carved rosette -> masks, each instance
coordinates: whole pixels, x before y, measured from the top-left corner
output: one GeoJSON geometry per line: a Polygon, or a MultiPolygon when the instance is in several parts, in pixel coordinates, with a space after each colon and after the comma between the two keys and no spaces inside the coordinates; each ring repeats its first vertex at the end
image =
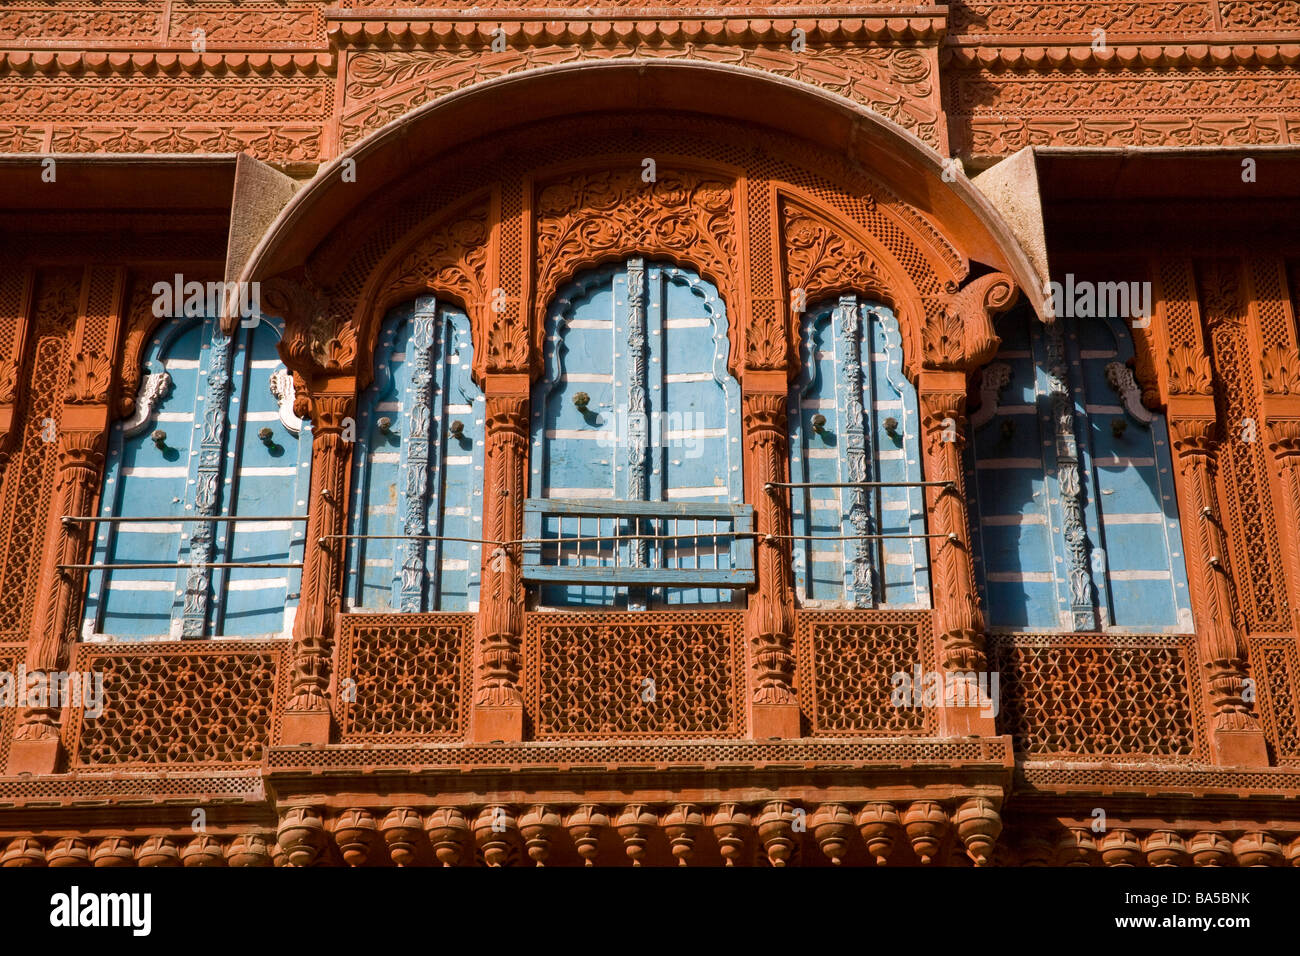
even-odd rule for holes
{"type": "Polygon", "coordinates": [[[302,600],[294,620],[291,694],[288,711],[322,711],[328,708],[329,659],[335,616],[339,609],[345,550],[342,539],[327,537],[345,533],[346,510],[343,498],[352,448],[351,436],[355,399],[351,390],[338,393],[311,393],[310,402],[313,424],[311,493],[302,585],[302,600]]]}
{"type": "MultiPolygon", "coordinates": [[[[482,651],[482,677],[475,700],[479,706],[498,707],[523,705],[519,684],[522,613],[519,598],[522,587],[519,547],[506,545],[488,545],[483,572],[480,619],[483,628],[482,651]]],[[[488,542],[510,542],[520,539],[528,434],[528,399],[522,395],[488,396],[486,410],[484,536],[488,542]]]]}
{"type": "Polygon", "coordinates": [[[1243,695],[1245,676],[1245,646],[1240,633],[1240,618],[1232,590],[1232,581],[1228,567],[1228,543],[1218,514],[1215,475],[1217,447],[1216,421],[1208,419],[1174,419],[1170,424],[1182,482],[1178,486],[1185,521],[1184,531],[1196,548],[1188,550],[1189,585],[1200,616],[1197,633],[1208,678],[1216,730],[1259,730],[1258,723],[1243,695]]]}
{"type": "Polygon", "coordinates": [[[792,642],[793,626],[793,580],[784,537],[790,534],[788,511],[780,494],[766,492],[767,483],[785,481],[788,456],[786,397],[772,394],[750,394],[743,398],[743,416],[746,448],[752,465],[757,497],[756,513],[757,547],[757,589],[750,595],[748,622],[756,669],[756,677],[753,701],[759,704],[789,704],[795,700],[792,684],[794,665],[792,642]]]}
{"type": "Polygon", "coordinates": [[[981,671],[986,668],[983,615],[977,594],[969,537],[969,520],[962,460],[966,429],[965,392],[938,391],[921,393],[927,480],[950,482],[948,487],[927,488],[931,533],[945,535],[933,549],[935,624],[943,646],[943,668],[965,671],[981,671]]]}

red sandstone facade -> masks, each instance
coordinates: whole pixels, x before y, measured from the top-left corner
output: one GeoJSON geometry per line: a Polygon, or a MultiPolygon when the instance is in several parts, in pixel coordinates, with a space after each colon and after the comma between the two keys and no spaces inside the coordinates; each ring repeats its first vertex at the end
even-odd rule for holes
{"type": "Polygon", "coordinates": [[[0,714],[0,865],[496,865],[561,864],[1300,865],[1300,234],[1293,228],[1300,205],[1300,7],[1285,0],[1126,3],[1035,0],[926,6],[613,4],[588,10],[556,0],[490,5],[468,13],[421,4],[109,0],[6,4],[0,18],[0,662],[9,672],[102,671],[106,711],[91,721],[76,707],[5,708],[0,714]],[[747,605],[719,611],[532,611],[516,555],[483,564],[480,607],[467,614],[348,615],[341,600],[352,445],[343,433],[371,376],[378,325],[389,306],[430,292],[470,315],[475,378],[486,395],[483,539],[520,539],[527,478],[530,385],[540,376],[544,310],[556,291],[586,268],[632,256],[674,261],[714,282],[731,315],[730,372],[741,383],[745,487],[760,535],[789,535],[788,516],[762,487],[789,479],[785,398],[800,359],[792,290],[814,298],[869,291],[897,312],[923,424],[922,451],[927,498],[932,608],[907,611],[802,608],[796,600],[788,542],[759,538],[747,605]],[[280,352],[314,432],[300,603],[290,638],[83,642],[84,578],[59,566],[88,561],[90,535],[69,517],[97,515],[110,425],[133,412],[156,282],[175,275],[261,283],[264,308],[286,320],[280,352]],[[1045,322],[1044,280],[1066,273],[1153,283],[1155,314],[1133,333],[1143,405],[1168,416],[1194,630],[1180,635],[990,633],[977,592],[962,458],[973,379],[999,348],[993,320],[1025,296],[1045,322]],[[593,650],[632,635],[669,660],[705,629],[718,649],[706,694],[722,703],[726,733],[671,733],[672,712],[627,731],[602,731],[599,717],[547,707],[564,654],[556,628],[593,650]],[[996,721],[975,707],[938,707],[901,722],[871,662],[879,654],[949,672],[998,669],[1018,705],[996,721]],[[421,681],[451,689],[447,707],[419,707],[421,681]],[[642,157],[671,172],[672,188],[645,188],[642,157]],[[370,690],[348,700],[345,678],[370,690]],[[1259,441],[1236,440],[1250,419],[1259,441]]]}

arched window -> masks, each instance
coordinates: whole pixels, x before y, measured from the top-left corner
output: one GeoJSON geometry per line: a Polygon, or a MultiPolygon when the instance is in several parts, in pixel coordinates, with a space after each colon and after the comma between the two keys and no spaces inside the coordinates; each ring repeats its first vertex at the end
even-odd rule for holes
{"type": "Polygon", "coordinates": [[[258,317],[226,336],[211,318],[177,318],[164,321],[147,345],[141,385],[133,414],[112,427],[100,508],[93,562],[102,567],[89,573],[84,629],[86,637],[136,638],[273,635],[288,633],[299,597],[310,464],[310,426],[293,415],[293,382],[275,350],[283,329],[278,319],[258,317]]]}
{"type": "Polygon", "coordinates": [[[1040,325],[1023,306],[1002,317],[997,326],[1003,343],[994,361],[984,368],[977,383],[978,404],[970,417],[973,433],[968,462],[969,488],[979,504],[971,510],[977,563],[989,626],[1002,628],[1086,631],[1104,628],[1144,631],[1190,632],[1191,617],[1167,430],[1163,417],[1143,407],[1130,363],[1134,353],[1126,322],[1115,318],[1061,318],[1051,326],[1040,325]]]}
{"type": "Polygon", "coordinates": [[[353,472],[348,577],[349,609],[360,611],[465,611],[477,609],[481,566],[484,399],[471,377],[472,345],[466,313],[426,295],[390,311],[382,324],[376,349],[374,381],[359,401],[353,472]]]}
{"type": "Polygon", "coordinates": [[[918,410],[915,390],[903,375],[901,337],[897,319],[887,307],[847,295],[806,312],[802,325],[801,374],[791,393],[788,414],[790,430],[792,533],[797,536],[793,551],[796,585],[804,606],[929,606],[929,583],[922,476],[918,440],[918,410]],[[875,487],[835,487],[866,482],[875,487]]]}
{"type": "Polygon", "coordinates": [[[541,584],[539,599],[542,605],[614,606],[632,608],[731,601],[733,587],[752,582],[752,539],[729,533],[750,530],[750,509],[743,505],[739,385],[727,371],[728,331],[726,310],[714,286],[689,270],[636,259],[594,270],[561,290],[546,314],[545,373],[532,392],[530,499],[526,506],[525,539],[547,542],[525,548],[524,578],[541,584]]]}

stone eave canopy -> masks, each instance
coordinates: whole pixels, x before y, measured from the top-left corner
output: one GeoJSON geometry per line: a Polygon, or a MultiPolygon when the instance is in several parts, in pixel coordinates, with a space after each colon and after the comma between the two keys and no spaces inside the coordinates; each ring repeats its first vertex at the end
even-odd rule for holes
{"type": "MultiPolygon", "coordinates": [[[[799,82],[736,66],[696,62],[633,59],[605,62],[557,65],[500,77],[454,92],[394,120],[327,164],[277,215],[247,259],[241,280],[265,279],[305,264],[317,244],[372,196],[458,144],[505,131],[517,125],[588,112],[658,110],[684,110],[767,127],[845,154],[926,215],[971,259],[1011,275],[1024,291],[1040,286],[1033,266],[1011,228],[981,193],[960,174],[953,183],[943,181],[944,158],[897,125],[847,99],[799,82]],[[355,182],[343,175],[355,163],[355,182]]],[[[1030,301],[1041,308],[1041,296],[1029,295],[1030,301]]]]}

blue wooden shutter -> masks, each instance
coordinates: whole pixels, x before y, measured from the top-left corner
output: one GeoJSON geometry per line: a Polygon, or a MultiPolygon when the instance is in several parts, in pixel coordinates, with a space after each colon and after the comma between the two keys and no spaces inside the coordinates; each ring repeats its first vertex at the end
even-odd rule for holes
{"type": "MultiPolygon", "coordinates": [[[[279,359],[276,345],[282,334],[281,320],[263,317],[252,328],[240,328],[232,372],[231,417],[235,425],[226,459],[234,466],[227,475],[226,513],[243,518],[272,518],[227,524],[218,528],[218,541],[228,561],[251,564],[300,564],[303,560],[306,522],[286,519],[306,515],[310,484],[311,424],[294,415],[292,377],[279,359]],[[269,440],[261,438],[262,429],[271,429],[269,440]]],[[[223,571],[216,633],[237,636],[290,633],[299,596],[301,570],[297,568],[245,568],[223,571]]]]}
{"type": "MultiPolygon", "coordinates": [[[[668,533],[666,519],[619,517],[617,501],[725,503],[742,500],[739,388],[726,369],[728,342],[725,310],[714,286],[687,270],[633,259],[623,264],[594,270],[563,289],[548,310],[544,376],[533,391],[531,493],[534,498],[611,500],[611,513],[605,516],[539,515],[536,531],[543,536],[570,539],[629,532],[635,520],[643,533],[668,533]],[[581,407],[574,402],[582,394],[587,398],[581,407]]],[[[712,570],[731,568],[735,553],[733,539],[707,533],[729,525],[703,519],[684,528],[674,519],[675,530],[703,533],[673,542],[621,542],[617,559],[619,566],[712,570]]],[[[731,600],[731,589],[662,587],[629,589],[597,583],[541,587],[542,604],[644,607],[649,603],[679,605],[731,600]]],[[[566,559],[581,566],[612,567],[616,561],[610,542],[574,542],[566,559]]]]}
{"type": "Polygon", "coordinates": [[[1090,564],[1094,586],[1101,598],[1101,625],[1140,630],[1172,630],[1189,633],[1193,630],[1167,427],[1163,414],[1145,409],[1129,361],[1134,357],[1130,334],[1124,320],[1106,317],[1068,320],[1066,342],[1072,372],[1082,390],[1083,408],[1078,410],[1078,432],[1088,437],[1080,449],[1096,490],[1087,504],[1088,533],[1096,545],[1090,564]]]}
{"type": "Polygon", "coordinates": [[[284,389],[288,374],[277,358],[278,320],[263,319],[226,337],[213,319],[176,318],[162,324],[148,345],[135,414],[112,427],[100,515],[141,519],[97,527],[93,562],[113,566],[89,573],[84,633],[131,639],[287,633],[297,603],[300,571],[290,568],[218,568],[205,565],[230,562],[282,565],[301,562],[305,521],[282,520],[305,514],[310,460],[310,432],[299,424],[271,387],[277,373],[284,389]],[[201,518],[263,515],[281,520],[233,524],[201,518]],[[268,448],[255,436],[261,427],[272,427],[277,449],[268,448]],[[180,564],[179,568],[135,568],[130,564],[180,564]],[[165,432],[165,439],[155,443],[154,432],[165,432]]]}
{"type": "MultiPolygon", "coordinates": [[[[901,337],[896,319],[888,308],[848,295],[810,310],[802,327],[801,374],[791,394],[788,416],[791,432],[791,476],[794,483],[920,482],[917,395],[902,373],[901,337]],[[815,419],[820,414],[826,421],[818,432],[815,419]]],[[[809,537],[794,541],[793,553],[797,588],[806,606],[929,605],[928,561],[924,537],[861,539],[862,535],[924,535],[925,513],[921,487],[898,486],[875,489],[835,488],[791,489],[793,534],[809,537]]]]}
{"type": "MultiPolygon", "coordinates": [[[[100,564],[155,563],[177,562],[191,525],[179,519],[195,517],[193,471],[202,441],[200,360],[208,345],[215,325],[202,319],[175,319],[160,325],[147,345],[141,388],[134,415],[112,425],[99,514],[108,517],[176,517],[176,522],[105,523],[97,527],[92,562],[100,564]],[[160,448],[153,440],[155,430],[167,434],[160,448]]],[[[117,567],[88,574],[84,635],[101,634],[126,640],[179,636],[184,593],[184,577],[178,586],[176,570],[117,567]]]]}
{"type": "Polygon", "coordinates": [[[1103,626],[1140,631],[1190,629],[1190,615],[1167,436],[1162,417],[1143,410],[1132,388],[1125,398],[1109,379],[1123,383],[1132,349],[1124,323],[1108,319],[1061,319],[1045,328],[1022,307],[999,319],[1000,351],[976,382],[981,404],[971,417],[973,433],[968,463],[968,484],[978,502],[972,510],[977,568],[989,626],[1009,629],[1087,631],[1103,626]],[[1111,421],[1123,420],[1122,435],[1114,434],[1111,421]]]}
{"type": "Polygon", "coordinates": [[[376,354],[375,380],[360,401],[357,420],[358,449],[354,457],[351,533],[375,537],[355,539],[349,549],[348,588],[352,610],[417,612],[423,610],[462,611],[477,609],[481,562],[484,399],[471,377],[472,355],[468,319],[463,312],[426,296],[391,310],[381,328],[376,354]]]}

